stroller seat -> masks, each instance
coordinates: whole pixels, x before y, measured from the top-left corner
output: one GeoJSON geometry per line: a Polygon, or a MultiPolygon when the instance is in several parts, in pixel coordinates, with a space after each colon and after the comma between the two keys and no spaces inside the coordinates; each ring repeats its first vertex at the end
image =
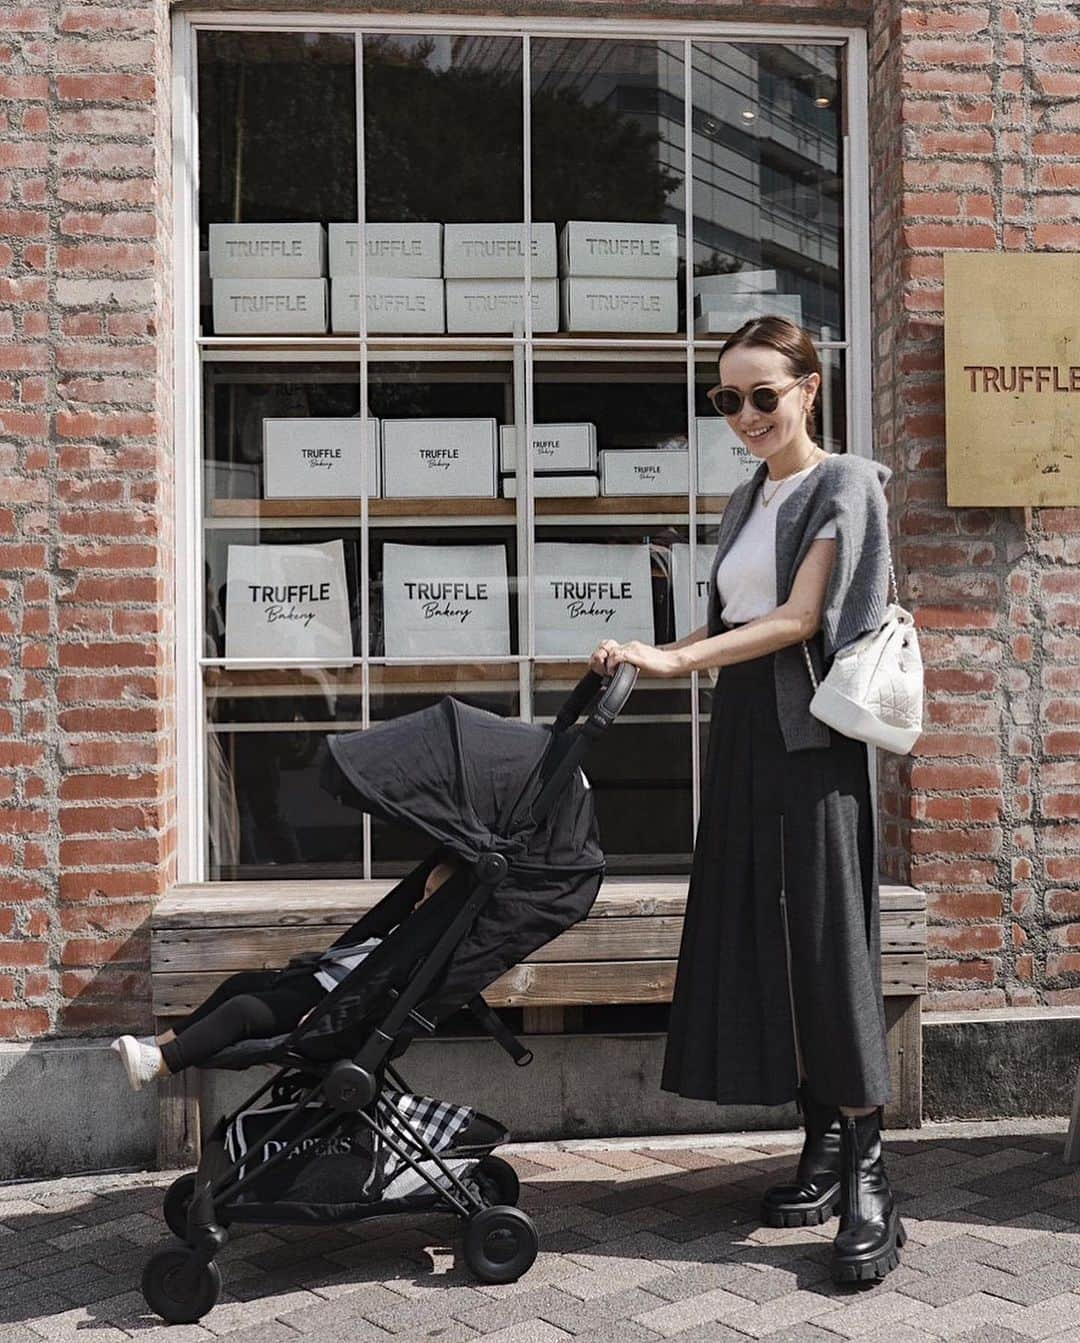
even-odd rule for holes
{"type": "Polygon", "coordinates": [[[288,1049],[291,1034],[240,1041],[221,1050],[202,1064],[202,1068],[241,1071],[253,1067],[284,1062],[288,1049]]]}

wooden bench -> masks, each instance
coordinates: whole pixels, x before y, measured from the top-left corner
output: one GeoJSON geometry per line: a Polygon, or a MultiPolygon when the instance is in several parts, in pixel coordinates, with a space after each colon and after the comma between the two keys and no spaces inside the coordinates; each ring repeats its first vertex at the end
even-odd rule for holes
{"type": "MultiPolygon", "coordinates": [[[[155,909],[151,926],[151,959],[154,1013],[159,1031],[199,1004],[225,977],[240,970],[281,966],[295,953],[327,945],[392,887],[391,881],[353,882],[282,882],[269,889],[261,883],[218,883],[174,887],[155,909]]],[[[582,1010],[591,1005],[667,1003],[671,999],[686,896],[686,878],[607,878],[588,918],[559,936],[490,986],[483,995],[493,1007],[522,1007],[524,1034],[557,1031],[579,1027],[582,1010]]],[[[881,883],[882,964],[893,1100],[885,1115],[888,1127],[918,1126],[921,1118],[921,998],[926,986],[926,923],[924,895],[909,886],[881,883]]],[[[169,1080],[162,1088],[158,1159],[163,1166],[194,1164],[200,1147],[198,1074],[194,1071],[169,1080]]]]}

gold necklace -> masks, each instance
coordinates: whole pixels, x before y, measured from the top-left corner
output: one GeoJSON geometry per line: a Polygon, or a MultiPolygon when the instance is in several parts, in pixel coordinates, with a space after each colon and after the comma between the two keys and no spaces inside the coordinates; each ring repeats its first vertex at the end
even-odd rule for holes
{"type": "Polygon", "coordinates": [[[803,469],[805,464],[814,453],[810,452],[797,467],[778,479],[775,483],[776,487],[771,496],[766,497],[764,479],[762,483],[760,493],[761,504],[765,509],[774,501],[783,483],[803,469]]]}

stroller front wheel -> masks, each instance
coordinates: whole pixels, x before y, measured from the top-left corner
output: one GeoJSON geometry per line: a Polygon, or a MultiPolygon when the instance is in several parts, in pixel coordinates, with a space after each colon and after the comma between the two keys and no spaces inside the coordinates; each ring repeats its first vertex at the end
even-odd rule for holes
{"type": "Polygon", "coordinates": [[[172,1324],[197,1322],[217,1304],[222,1290],[222,1277],[216,1262],[201,1263],[193,1252],[186,1249],[166,1249],[155,1254],[146,1262],[142,1277],[142,1290],[148,1306],[165,1321],[172,1324]]]}
{"type": "MultiPolygon", "coordinates": [[[[163,1213],[165,1222],[174,1235],[183,1240],[187,1240],[188,1230],[188,1211],[196,1185],[196,1172],[190,1172],[181,1176],[170,1185],[163,1199],[163,1213]]],[[[219,1213],[216,1219],[219,1226],[226,1227],[230,1224],[228,1218],[219,1213]]]]}
{"type": "Polygon", "coordinates": [[[482,1197],[488,1206],[517,1206],[520,1196],[520,1182],[516,1172],[509,1162],[497,1156],[490,1154],[480,1159],[476,1166],[475,1177],[482,1197]]]}
{"type": "Polygon", "coordinates": [[[534,1264],[539,1248],[538,1233],[531,1219],[518,1208],[507,1206],[495,1206],[486,1208],[472,1216],[465,1225],[463,1248],[466,1264],[481,1281],[493,1284],[505,1284],[518,1280],[534,1264]]]}

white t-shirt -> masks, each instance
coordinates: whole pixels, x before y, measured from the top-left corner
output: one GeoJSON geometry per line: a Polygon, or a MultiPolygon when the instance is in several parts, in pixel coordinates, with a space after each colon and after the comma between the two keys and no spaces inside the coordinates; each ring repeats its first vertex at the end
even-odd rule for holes
{"type": "MultiPolygon", "coordinates": [[[[762,505],[760,487],[745,522],[718,568],[716,578],[722,617],[726,624],[741,624],[768,614],[777,608],[776,577],[776,523],[780,502],[819,465],[820,460],[771,487],[767,476],[763,479],[770,499],[767,507],[762,505]]],[[[836,524],[829,522],[815,534],[815,539],[828,539],[836,536],[836,524]]]]}

